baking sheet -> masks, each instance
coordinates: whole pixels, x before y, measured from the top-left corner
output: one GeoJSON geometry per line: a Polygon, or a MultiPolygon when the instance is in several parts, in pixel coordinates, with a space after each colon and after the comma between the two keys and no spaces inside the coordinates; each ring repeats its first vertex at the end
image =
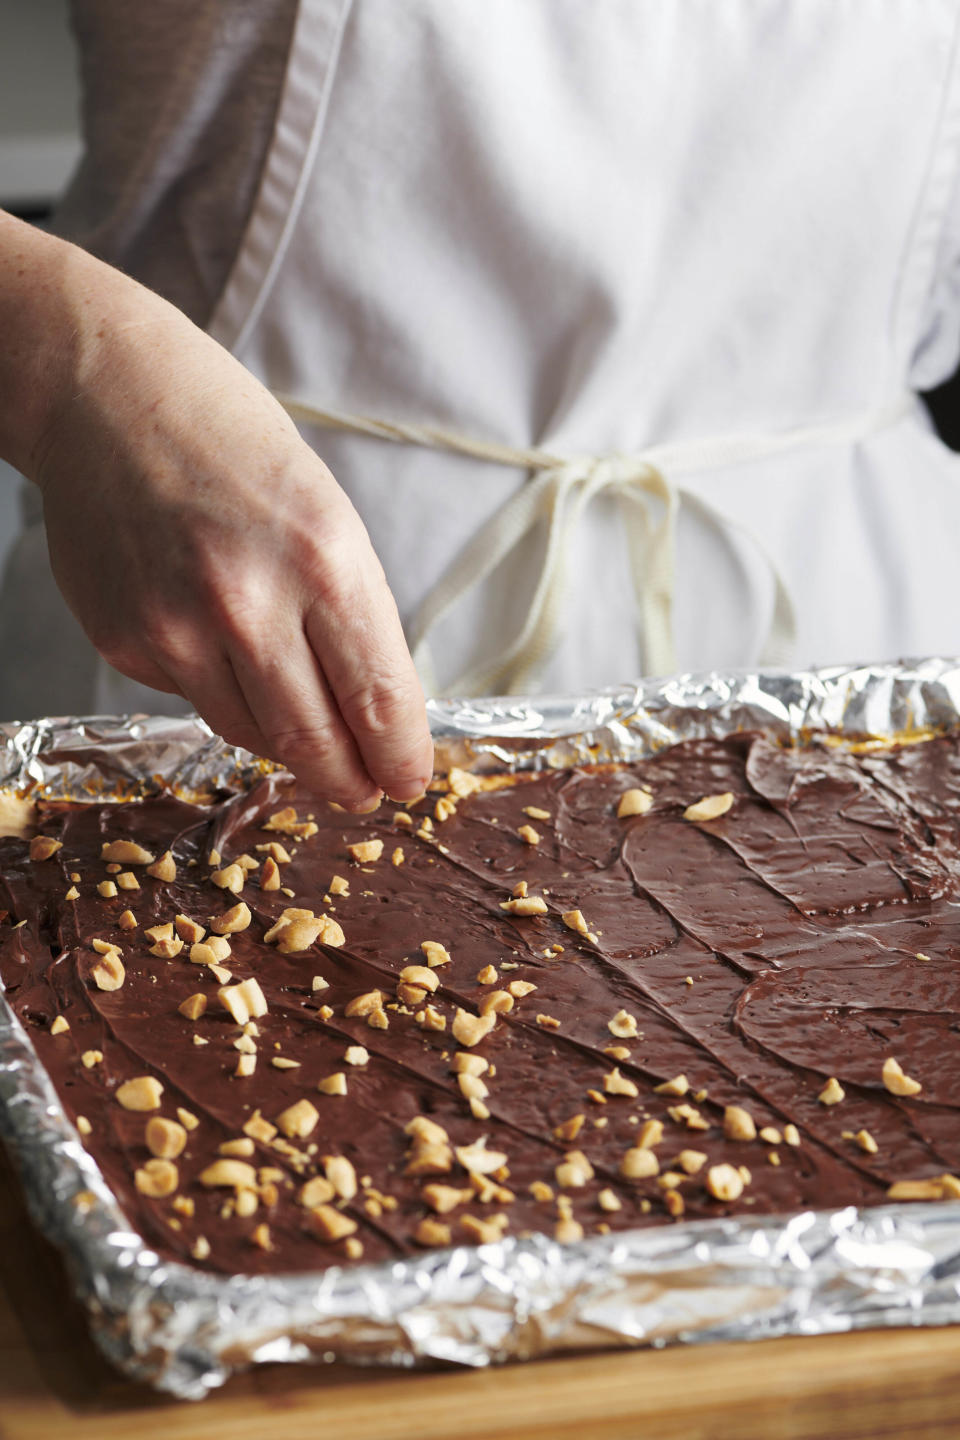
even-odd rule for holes
{"type": "MultiPolygon", "coordinates": [[[[590,1347],[825,1333],[874,1326],[960,1321],[960,1205],[945,1203],[679,1223],[560,1245],[546,1235],[431,1253],[414,1259],[297,1275],[221,1277],[160,1259],[131,1228],[62,1109],[24,1031],[0,994],[0,1129],[18,1162],[33,1218],[62,1250],[102,1350],[124,1371],[182,1397],[200,1398],[238,1368],[259,1361],[343,1360],[400,1365],[445,1361],[475,1366],[590,1347]]],[[[430,703],[440,770],[457,763],[481,771],[556,767],[587,760],[634,759],[678,740],[756,728],[785,740],[827,735],[844,745],[878,737],[918,738],[960,725],[960,660],[934,659],[785,675],[689,675],[590,696],[430,703]]],[[[161,779],[194,795],[221,783],[238,784],[261,768],[245,753],[224,745],[196,718],[58,718],[0,727],[0,769],[5,787],[82,798],[141,794],[161,779]]]]}

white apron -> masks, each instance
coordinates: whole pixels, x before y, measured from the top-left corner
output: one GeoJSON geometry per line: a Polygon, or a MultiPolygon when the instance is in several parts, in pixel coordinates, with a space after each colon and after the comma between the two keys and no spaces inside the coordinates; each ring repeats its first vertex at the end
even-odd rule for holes
{"type": "MultiPolygon", "coordinates": [[[[454,446],[497,446],[573,463],[540,470],[305,422],[302,428],[360,510],[409,628],[465,590],[427,636],[440,690],[467,671],[481,689],[572,690],[617,683],[649,670],[754,667],[764,658],[799,666],[960,651],[960,607],[953,582],[960,531],[960,463],[932,434],[911,390],[942,378],[956,362],[960,321],[960,77],[956,0],[415,0],[301,0],[276,131],[244,242],[209,329],[300,416],[315,409],[449,431],[454,446]]],[[[100,665],[87,709],[169,708],[170,702],[100,665]]]]}

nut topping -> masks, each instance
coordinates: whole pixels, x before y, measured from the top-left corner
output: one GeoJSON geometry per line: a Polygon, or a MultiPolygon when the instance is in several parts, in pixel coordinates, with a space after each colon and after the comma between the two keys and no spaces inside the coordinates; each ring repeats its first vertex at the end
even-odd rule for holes
{"type": "Polygon", "coordinates": [[[846,1093],[835,1077],[830,1077],[818,1095],[818,1102],[826,1106],[833,1106],[843,1101],[846,1093]]]}
{"type": "Polygon", "coordinates": [[[638,1179],[649,1178],[659,1174],[659,1162],[653,1150],[640,1146],[634,1146],[626,1151],[620,1162],[620,1174],[627,1179],[638,1179]]]}
{"type": "Polygon", "coordinates": [[[39,834],[32,838],[29,844],[29,857],[31,861],[40,862],[50,859],[62,848],[62,842],[51,837],[39,834]]]}
{"type": "Polygon", "coordinates": [[[604,1091],[608,1094],[635,1098],[640,1094],[637,1085],[627,1077],[621,1075],[619,1068],[615,1067],[610,1073],[604,1075],[603,1080],[604,1091]]]}
{"type": "Polygon", "coordinates": [[[435,968],[451,962],[451,956],[447,949],[439,942],[429,940],[421,943],[420,949],[426,958],[428,967],[435,968]]]}
{"type": "Polygon", "coordinates": [[[636,1017],[622,1008],[608,1023],[607,1027],[610,1033],[619,1038],[636,1038],[638,1034],[638,1027],[636,1017]]]}
{"type": "Polygon", "coordinates": [[[175,1192],[179,1183],[178,1168],[168,1159],[155,1158],[146,1162],[144,1166],[135,1171],[134,1181],[136,1189],[148,1198],[167,1198],[175,1192]]]}
{"type": "Polygon", "coordinates": [[[324,1242],[333,1242],[354,1234],[357,1229],[357,1222],[339,1210],[329,1205],[324,1204],[308,1210],[309,1222],[317,1238],[324,1242]]]}
{"type": "Polygon", "coordinates": [[[168,850],[153,863],[147,865],[147,874],[160,881],[169,883],[175,880],[177,874],[175,861],[170,850],[168,850]]]}
{"type": "Polygon", "coordinates": [[[697,822],[709,821],[720,817],[730,810],[734,802],[734,796],[732,792],[726,792],[721,794],[704,797],[699,801],[687,807],[683,813],[683,818],[688,821],[697,822]]]}
{"type": "Polygon", "coordinates": [[[122,1107],[130,1111],[139,1112],[159,1109],[164,1087],[154,1076],[139,1076],[125,1082],[119,1086],[115,1093],[115,1097],[122,1107]]]}
{"type": "Polygon", "coordinates": [[[241,901],[220,915],[210,917],[209,924],[210,928],[216,935],[221,936],[242,931],[249,927],[251,920],[251,913],[245,902],[241,901]]]}
{"type": "Polygon", "coordinates": [[[500,902],[500,908],[514,915],[528,916],[548,914],[548,906],[541,896],[522,896],[500,902]]]}
{"type": "Polygon", "coordinates": [[[378,861],[382,855],[384,847],[383,839],[375,838],[370,840],[347,845],[347,850],[351,857],[358,863],[370,863],[378,861]]]}
{"type": "Polygon", "coordinates": [[[740,1141],[750,1141],[755,1139],[757,1135],[756,1127],[752,1117],[743,1107],[733,1105],[725,1108],[723,1125],[724,1133],[728,1139],[740,1141]]]}
{"type": "Polygon", "coordinates": [[[123,865],[148,865],[154,861],[154,855],[138,844],[128,840],[122,839],[104,843],[101,848],[101,859],[108,862],[113,862],[123,865]]]}
{"type": "Polygon", "coordinates": [[[651,807],[653,803],[652,793],[647,788],[630,788],[621,795],[617,808],[617,818],[626,818],[634,815],[645,814],[651,807]]]}
{"type": "Polygon", "coordinates": [[[90,973],[95,985],[99,990],[109,992],[119,990],[125,982],[125,969],[119,954],[116,950],[110,950],[102,955],[97,964],[92,968],[90,973]]]}
{"type": "Polygon", "coordinates": [[[654,1087],[654,1093],[658,1094],[681,1097],[687,1094],[689,1087],[687,1079],[683,1073],[654,1087]]]}
{"type": "Polygon", "coordinates": [[[900,1096],[912,1096],[921,1092],[922,1084],[904,1074],[897,1060],[891,1057],[884,1061],[882,1069],[882,1076],[883,1084],[890,1093],[900,1096]]]}
{"type": "Polygon", "coordinates": [[[148,1120],[145,1130],[145,1142],[152,1155],[160,1159],[171,1160],[177,1158],[185,1148],[188,1136],[185,1128],[177,1122],[154,1116],[148,1120]]]}
{"type": "Polygon", "coordinates": [[[728,1202],[734,1201],[741,1196],[744,1188],[744,1181],[738,1169],[729,1164],[719,1164],[709,1168],[706,1179],[706,1188],[709,1194],[718,1200],[728,1202]]]}
{"type": "Polygon", "coordinates": [[[206,1011],[208,1002],[206,994],[200,992],[195,992],[179,1004],[178,1009],[179,1013],[189,1020],[193,1021],[199,1019],[206,1011]]]}
{"type": "Polygon", "coordinates": [[[283,1111],[276,1119],[277,1126],[288,1139],[303,1139],[312,1133],[319,1120],[319,1112],[309,1099],[302,1098],[283,1111]]]}
{"type": "Polygon", "coordinates": [[[452,1025],[452,1032],[458,1042],[469,1048],[481,1042],[493,1029],[496,1022],[495,1015],[487,1014],[480,1016],[475,1016],[458,1007],[452,1025]]]}

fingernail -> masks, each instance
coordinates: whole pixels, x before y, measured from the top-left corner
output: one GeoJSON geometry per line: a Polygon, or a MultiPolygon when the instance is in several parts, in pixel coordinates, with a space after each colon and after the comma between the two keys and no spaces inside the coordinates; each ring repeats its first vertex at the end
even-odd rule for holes
{"type": "Polygon", "coordinates": [[[383,798],[382,794],[378,794],[375,798],[361,802],[355,803],[349,807],[352,813],[360,815],[364,815],[374,813],[379,807],[383,798]]]}
{"type": "Polygon", "coordinates": [[[427,792],[425,789],[412,791],[408,793],[401,793],[387,797],[391,803],[408,805],[413,804],[425,798],[427,792]]]}

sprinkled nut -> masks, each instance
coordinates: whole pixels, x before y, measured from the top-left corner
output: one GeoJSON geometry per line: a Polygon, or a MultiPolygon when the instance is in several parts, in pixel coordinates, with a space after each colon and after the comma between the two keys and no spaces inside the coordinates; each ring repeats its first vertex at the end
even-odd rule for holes
{"type": "Polygon", "coordinates": [[[230,1158],[222,1158],[215,1161],[200,1173],[199,1181],[206,1188],[228,1188],[256,1190],[257,1176],[254,1166],[242,1160],[230,1158]]]}
{"type": "Polygon", "coordinates": [[[179,1013],[189,1020],[193,1021],[198,1019],[206,1012],[208,1001],[206,995],[200,991],[189,996],[177,1007],[179,1013]]]}
{"type": "Polygon", "coordinates": [[[429,940],[421,943],[420,948],[427,960],[428,967],[435,968],[451,962],[451,956],[445,946],[438,942],[429,940]]]}
{"type": "Polygon", "coordinates": [[[403,982],[418,986],[433,993],[438,989],[440,982],[433,970],[426,966],[409,965],[400,970],[399,979],[403,982]]]}
{"type": "Polygon", "coordinates": [[[452,1025],[452,1033],[458,1042],[469,1048],[479,1043],[493,1030],[496,1022],[495,1015],[487,1014],[477,1017],[458,1007],[452,1025]]]}
{"type": "Polygon", "coordinates": [[[210,929],[217,935],[226,935],[242,931],[248,928],[251,922],[251,912],[245,902],[241,901],[220,915],[210,917],[209,921],[210,929]]]}
{"type": "Polygon", "coordinates": [[[527,916],[542,915],[548,913],[548,906],[541,896],[521,896],[500,902],[500,908],[514,915],[527,916]]]}
{"type": "Polygon", "coordinates": [[[646,814],[653,804],[653,796],[647,788],[630,788],[621,795],[617,808],[617,818],[624,818],[640,814],[646,814]]]}
{"type": "Polygon", "coordinates": [[[533,982],[518,980],[513,980],[508,986],[509,993],[517,999],[525,998],[528,995],[536,991],[538,987],[533,982]]]}
{"type": "Polygon", "coordinates": [[[115,1097],[122,1107],[128,1110],[138,1112],[159,1109],[164,1087],[154,1076],[140,1076],[131,1079],[120,1085],[115,1093],[115,1097]]]}
{"type": "Polygon", "coordinates": [[[239,864],[233,863],[221,869],[215,870],[210,875],[211,881],[219,888],[228,890],[235,894],[239,894],[243,888],[246,876],[244,870],[239,864]]]}
{"type": "Polygon", "coordinates": [[[103,1052],[99,1049],[88,1049],[81,1054],[81,1062],[84,1068],[91,1069],[95,1066],[103,1061],[103,1052]]]}
{"type": "Polygon", "coordinates": [[[105,880],[97,884],[97,892],[103,898],[115,898],[118,892],[116,884],[111,880],[105,880]]]}
{"type": "Polygon", "coordinates": [[[319,828],[315,822],[310,821],[302,822],[298,821],[297,812],[293,807],[285,807],[271,816],[261,827],[265,831],[273,831],[288,834],[302,839],[310,838],[317,833],[319,828]]]}
{"type": "Polygon", "coordinates": [[[506,990],[497,989],[485,994],[480,1000],[478,1007],[481,1016],[486,1016],[492,1014],[502,1014],[510,1012],[514,1006],[514,997],[506,990]]]}
{"type": "Polygon", "coordinates": [[[750,1141],[755,1139],[757,1135],[756,1127],[752,1117],[743,1107],[733,1105],[725,1107],[723,1126],[725,1135],[728,1139],[740,1141],[750,1141]]]}
{"type": "Polygon", "coordinates": [[[273,1139],[277,1133],[277,1127],[263,1117],[257,1109],[244,1124],[241,1128],[248,1137],[256,1141],[267,1143],[273,1139]]]}
{"type": "Polygon", "coordinates": [[[759,1134],[760,1140],[769,1145],[778,1145],[782,1142],[783,1138],[779,1130],[771,1126],[766,1126],[760,1129],[759,1134]]]}
{"type": "Polygon", "coordinates": [[[192,944],[201,941],[205,934],[205,928],[198,922],[182,914],[176,914],[174,925],[177,936],[186,943],[192,944]]]}
{"type": "Polygon", "coordinates": [[[528,824],[519,827],[517,831],[518,836],[527,844],[531,846],[535,846],[539,844],[541,837],[534,827],[528,824]]]}
{"type": "Polygon", "coordinates": [[[568,1142],[577,1138],[585,1122],[585,1116],[581,1113],[577,1113],[553,1128],[553,1136],[558,1140],[568,1142]]]}
{"type": "Polygon", "coordinates": [[[257,1055],[250,1053],[241,1053],[238,1057],[234,1073],[237,1078],[248,1078],[253,1075],[256,1069],[257,1059],[257,1055]]]}
{"type": "Polygon", "coordinates": [[[287,1070],[295,1068],[300,1068],[301,1062],[287,1057],[279,1056],[275,1056],[271,1058],[271,1065],[275,1068],[281,1070],[287,1070]]]}
{"type": "Polygon", "coordinates": [[[818,1102],[826,1106],[833,1106],[843,1101],[846,1093],[835,1077],[830,1077],[818,1095],[818,1102]]]}
{"type": "Polygon", "coordinates": [[[415,1013],[415,1022],[424,1029],[437,1033],[445,1031],[447,1022],[446,1017],[432,1005],[428,1004],[425,1008],[415,1013]]]}
{"type": "Polygon", "coordinates": [[[706,1189],[715,1199],[728,1202],[736,1200],[743,1192],[744,1182],[738,1169],[729,1164],[720,1164],[709,1167],[706,1178],[706,1189]]]}
{"type": "Polygon", "coordinates": [[[589,932],[589,928],[582,913],[579,909],[562,912],[562,920],[565,926],[582,935],[587,935],[589,932]]]}
{"type": "Polygon", "coordinates": [[[186,1129],[180,1123],[154,1115],[147,1122],[145,1129],[145,1142],[152,1155],[157,1158],[169,1160],[177,1158],[185,1148],[188,1138],[186,1129]]]}
{"type": "Polygon", "coordinates": [[[594,1176],[594,1170],[586,1156],[581,1151],[575,1150],[569,1152],[565,1155],[564,1160],[555,1167],[555,1178],[558,1185],[561,1189],[576,1188],[583,1188],[594,1176]]]}
{"type": "Polygon", "coordinates": [[[796,1126],[789,1122],[784,1128],[783,1134],[785,1143],[791,1146],[796,1147],[800,1145],[800,1135],[796,1126]]]}
{"type": "Polygon", "coordinates": [[[92,980],[99,990],[109,992],[118,990],[124,984],[125,976],[125,969],[118,952],[113,950],[102,955],[100,959],[90,972],[92,980]]]}
{"type": "Polygon", "coordinates": [[[62,848],[62,842],[51,837],[43,835],[36,835],[31,840],[29,846],[29,857],[31,861],[40,862],[50,859],[62,848]]]}
{"type": "Polygon", "coordinates": [[[944,1198],[945,1190],[940,1176],[935,1178],[896,1182],[887,1189],[887,1197],[896,1201],[935,1201],[944,1198]]]}
{"type": "Polygon", "coordinates": [[[217,990],[218,999],[239,1026],[245,1025],[252,1018],[258,1018],[267,1013],[268,1008],[266,999],[258,982],[254,976],[233,986],[222,986],[217,990]]]}
{"type": "Polygon", "coordinates": [[[349,1018],[367,1016],[376,1011],[382,1010],[385,997],[379,988],[356,996],[345,1006],[344,1015],[349,1018]]]}
{"type": "Polygon", "coordinates": [[[320,1205],[325,1204],[335,1199],[336,1193],[334,1186],[326,1177],[317,1175],[313,1177],[303,1185],[298,1196],[299,1203],[305,1208],[313,1209],[320,1205]]]}
{"type": "Polygon", "coordinates": [[[638,1027],[636,1017],[622,1008],[608,1023],[607,1027],[610,1033],[619,1038],[636,1038],[638,1034],[638,1027]]]}
{"type": "Polygon", "coordinates": [[[131,891],[141,889],[140,885],[135,875],[131,870],[117,874],[116,879],[116,883],[119,889],[131,891]]]}
{"type": "Polygon", "coordinates": [[[137,928],[138,923],[135,916],[131,910],[127,909],[120,914],[117,918],[117,923],[120,928],[127,930],[137,928]]]}
{"type": "Polygon", "coordinates": [[[313,1131],[319,1120],[319,1112],[309,1099],[302,1098],[284,1110],[276,1119],[276,1124],[288,1139],[304,1139],[313,1131]]]}
{"type": "Polygon", "coordinates": [[[76,1118],[76,1127],[80,1135],[86,1137],[92,1133],[92,1126],[89,1120],[84,1116],[78,1114],[76,1118]]]}
{"type": "Polygon", "coordinates": [[[669,1189],[664,1196],[664,1204],[667,1211],[673,1218],[679,1218],[684,1214],[685,1208],[685,1203],[682,1195],[676,1189],[669,1189]]]}
{"type": "Polygon", "coordinates": [[[437,1248],[442,1248],[450,1246],[452,1242],[452,1234],[449,1226],[430,1217],[425,1217],[419,1221],[413,1236],[416,1243],[424,1247],[437,1248]]]}
{"type": "Polygon", "coordinates": [[[308,1210],[309,1223],[316,1237],[323,1242],[333,1242],[354,1234],[357,1229],[357,1222],[337,1209],[329,1205],[324,1204],[308,1210]]]}
{"type": "Polygon", "coordinates": [[[603,1077],[603,1085],[605,1093],[612,1095],[624,1096],[635,1098],[640,1094],[637,1085],[627,1077],[621,1075],[618,1068],[614,1066],[614,1069],[603,1077]]]}
{"type": "Polygon", "coordinates": [[[199,1125],[199,1119],[191,1112],[183,1107],[177,1107],[176,1113],[179,1121],[188,1131],[196,1129],[199,1125]]]}
{"type": "Polygon", "coordinates": [[[662,1143],[664,1129],[663,1122],[658,1119],[648,1119],[643,1125],[635,1142],[638,1147],[645,1148],[650,1148],[662,1143]]]}
{"type": "Polygon", "coordinates": [[[507,1156],[504,1152],[491,1151],[486,1148],[486,1137],[482,1138],[468,1146],[455,1147],[454,1152],[459,1163],[472,1174],[481,1175],[488,1175],[498,1170],[507,1163],[507,1156]]]}
{"type": "Polygon", "coordinates": [[[184,942],[178,937],[160,940],[150,948],[149,953],[159,958],[168,959],[175,958],[184,949],[184,942]]]}
{"type": "Polygon", "coordinates": [[[276,936],[277,949],[285,954],[293,954],[305,952],[318,938],[325,927],[324,918],[312,916],[308,918],[299,918],[287,920],[280,928],[276,936]]]}
{"type": "Polygon", "coordinates": [[[329,1096],[343,1096],[347,1094],[347,1081],[344,1072],[336,1072],[321,1079],[317,1086],[318,1091],[329,1096]]]}
{"type": "Polygon", "coordinates": [[[656,1176],[659,1172],[659,1162],[655,1153],[650,1148],[635,1146],[626,1151],[620,1162],[620,1174],[627,1179],[641,1179],[656,1176]]]}
{"type": "Polygon", "coordinates": [[[659,1094],[680,1097],[685,1096],[690,1088],[685,1074],[680,1074],[654,1087],[654,1093],[659,1094]]]}
{"type": "Polygon", "coordinates": [[[73,884],[65,893],[64,899],[68,901],[73,901],[79,898],[80,893],[75,884],[73,884]]]}
{"type": "Polygon", "coordinates": [[[154,861],[154,855],[135,842],[123,839],[105,843],[101,846],[101,859],[108,862],[114,862],[124,865],[138,864],[147,865],[154,861]]]}
{"type": "Polygon", "coordinates": [[[148,864],[146,873],[152,877],[162,882],[171,883],[176,879],[177,873],[176,865],[171,851],[169,849],[152,864],[148,864]]]}
{"type": "Polygon", "coordinates": [[[70,1024],[64,1016],[58,1014],[53,1021],[50,1027],[50,1035],[55,1036],[70,1030],[70,1024]]]}
{"type": "Polygon", "coordinates": [[[677,1163],[686,1175],[696,1175],[709,1158],[705,1153],[690,1149],[684,1149],[677,1157],[677,1163]]]}
{"type": "Polygon", "coordinates": [[[884,1061],[882,1069],[882,1076],[883,1084],[890,1093],[900,1096],[912,1096],[921,1092],[922,1084],[904,1074],[897,1060],[891,1057],[884,1061]]]}
{"type": "Polygon", "coordinates": [[[438,822],[442,823],[452,817],[456,812],[456,796],[448,795],[438,799],[434,808],[434,817],[438,822]]]}
{"type": "Polygon", "coordinates": [[[369,1053],[365,1047],[361,1045],[348,1046],[344,1053],[344,1062],[354,1067],[362,1067],[366,1066],[369,1060],[369,1053]]]}
{"type": "Polygon", "coordinates": [[[370,840],[347,845],[347,851],[354,860],[359,863],[369,863],[378,861],[382,855],[384,847],[383,839],[375,838],[370,840]]]}
{"type": "Polygon", "coordinates": [[[351,1200],[358,1192],[358,1183],[355,1168],[348,1158],[341,1155],[325,1156],[323,1160],[324,1171],[326,1178],[332,1186],[337,1196],[344,1200],[351,1200]]]}
{"type": "Polygon", "coordinates": [[[683,819],[694,822],[708,821],[718,818],[730,810],[734,802],[734,796],[731,791],[715,795],[707,796],[686,808],[683,813],[683,819]]]}
{"type": "Polygon", "coordinates": [[[463,1096],[468,1099],[484,1099],[489,1093],[489,1088],[481,1077],[468,1073],[461,1073],[458,1077],[458,1086],[463,1096]]]}
{"type": "Polygon", "coordinates": [[[622,1210],[622,1203],[616,1193],[616,1192],[609,1188],[605,1188],[599,1192],[597,1199],[600,1209],[608,1213],[614,1213],[622,1210]]]}
{"type": "Polygon", "coordinates": [[[865,1153],[872,1154],[878,1153],[879,1147],[873,1136],[866,1129],[862,1129],[855,1133],[854,1138],[856,1142],[865,1153]]]}
{"type": "Polygon", "coordinates": [[[487,964],[478,972],[476,977],[477,983],[484,985],[496,985],[500,977],[497,970],[492,964],[487,964]]]}
{"type": "Polygon", "coordinates": [[[179,1181],[178,1169],[170,1160],[155,1158],[146,1162],[144,1166],[135,1171],[134,1182],[137,1190],[149,1198],[167,1198],[176,1191],[179,1181]]]}
{"type": "Polygon", "coordinates": [[[462,1189],[432,1181],[423,1187],[422,1198],[427,1206],[439,1214],[445,1214],[449,1213],[460,1205],[468,1202],[473,1199],[474,1193],[472,1189],[462,1189]]]}

